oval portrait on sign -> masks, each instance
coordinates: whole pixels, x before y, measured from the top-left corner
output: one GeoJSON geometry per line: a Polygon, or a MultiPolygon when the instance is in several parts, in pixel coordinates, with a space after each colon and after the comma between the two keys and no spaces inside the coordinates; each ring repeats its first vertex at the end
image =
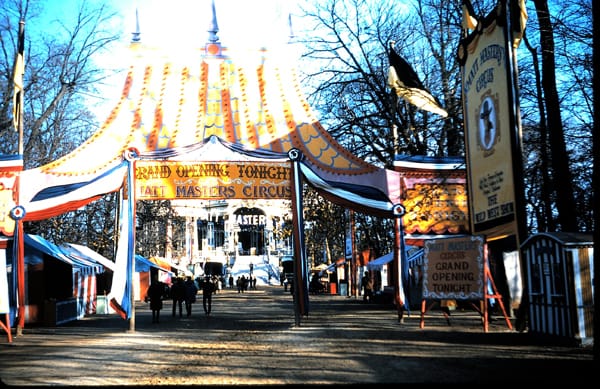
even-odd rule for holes
{"type": "Polygon", "coordinates": [[[483,100],[479,110],[478,142],[483,150],[488,151],[492,150],[498,134],[497,123],[497,116],[494,101],[490,96],[486,96],[483,100]]]}

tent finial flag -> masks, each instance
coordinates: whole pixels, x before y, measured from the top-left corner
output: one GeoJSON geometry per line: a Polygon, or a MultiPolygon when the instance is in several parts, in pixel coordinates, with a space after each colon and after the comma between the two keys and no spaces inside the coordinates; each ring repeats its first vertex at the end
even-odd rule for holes
{"type": "Polygon", "coordinates": [[[25,65],[24,54],[25,34],[24,29],[25,23],[22,18],[19,23],[17,50],[14,67],[13,81],[14,85],[13,104],[13,121],[15,129],[19,134],[19,155],[23,154],[22,136],[23,128],[23,104],[24,82],[24,75],[25,65]]]}
{"type": "Polygon", "coordinates": [[[439,102],[425,87],[420,80],[417,74],[407,62],[394,50],[395,42],[391,40],[388,54],[389,61],[388,84],[397,95],[399,97],[414,105],[420,109],[435,113],[443,117],[448,117],[447,111],[441,107],[439,102]]]}

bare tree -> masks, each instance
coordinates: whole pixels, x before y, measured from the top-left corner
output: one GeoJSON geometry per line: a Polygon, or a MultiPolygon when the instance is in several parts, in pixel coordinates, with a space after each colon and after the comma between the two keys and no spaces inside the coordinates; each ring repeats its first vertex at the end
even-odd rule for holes
{"type": "Polygon", "coordinates": [[[591,177],[593,162],[589,157],[592,153],[592,125],[593,121],[592,84],[593,71],[592,60],[592,23],[591,0],[582,0],[569,3],[555,2],[535,2],[536,12],[530,12],[524,43],[529,55],[522,55],[519,62],[521,111],[523,126],[523,148],[528,224],[530,231],[590,231],[594,229],[592,203],[591,177]]]}
{"type": "MultiPolygon", "coordinates": [[[[319,2],[302,17],[308,31],[320,31],[304,41],[308,48],[305,54],[308,81],[315,85],[310,99],[326,127],[336,139],[355,154],[370,162],[390,167],[394,154],[464,155],[464,140],[460,94],[460,71],[455,59],[462,18],[461,3],[436,0],[418,0],[407,3],[361,0],[319,2]],[[415,109],[402,101],[396,101],[386,88],[387,65],[386,44],[395,40],[397,51],[417,70],[427,88],[441,99],[450,116],[443,120],[415,109]]],[[[525,192],[529,231],[566,230],[593,230],[591,176],[592,172],[591,145],[592,105],[592,16],[590,0],[579,0],[573,3],[534,1],[537,12],[530,12],[524,46],[531,50],[518,52],[521,113],[523,126],[523,145],[525,192]]],[[[498,4],[496,0],[473,1],[477,15],[482,17],[493,11],[498,4]]]]}
{"type": "MultiPolygon", "coordinates": [[[[3,106],[0,119],[0,142],[3,154],[16,154],[21,141],[23,148],[24,168],[34,168],[55,160],[71,152],[99,128],[98,121],[90,108],[102,80],[110,75],[107,70],[97,66],[96,61],[119,37],[112,29],[115,15],[105,6],[93,8],[82,2],[72,25],[57,21],[50,22],[52,33],[36,28],[44,11],[42,7],[45,3],[29,0],[5,0],[0,11],[0,55],[0,69],[4,70],[1,87],[3,106]],[[13,92],[12,69],[16,52],[16,30],[21,19],[25,22],[25,37],[24,114],[23,139],[19,140],[17,132],[13,130],[11,104],[13,92]]],[[[99,200],[83,209],[43,221],[25,223],[26,232],[42,234],[57,242],[69,241],[79,243],[102,243],[101,251],[110,252],[115,223],[107,223],[106,215],[114,214],[114,195],[109,195],[103,200],[99,200]]]]}
{"type": "MultiPolygon", "coordinates": [[[[315,87],[309,98],[325,127],[348,150],[367,161],[391,169],[396,154],[443,155],[464,155],[464,144],[460,111],[459,67],[455,58],[456,40],[461,30],[459,3],[438,1],[418,1],[411,5],[394,1],[349,0],[341,1],[328,0],[314,3],[312,7],[303,10],[302,20],[304,29],[319,33],[308,33],[303,41],[307,49],[303,57],[307,64],[301,66],[306,72],[306,81],[315,87]],[[395,48],[419,74],[426,87],[443,102],[450,115],[446,118],[418,109],[399,99],[387,84],[389,64],[388,56],[389,44],[395,41],[395,48]]],[[[389,220],[356,214],[356,232],[361,238],[361,242],[381,253],[391,250],[393,243],[393,224],[389,220]]]]}
{"type": "Polygon", "coordinates": [[[547,1],[534,0],[540,27],[539,34],[540,34],[542,65],[542,86],[546,108],[547,122],[550,128],[548,133],[551,155],[551,164],[553,184],[557,195],[558,218],[563,231],[577,231],[576,212],[572,207],[574,203],[573,192],[569,185],[561,185],[560,182],[572,183],[573,179],[569,166],[562,121],[559,98],[556,82],[556,60],[554,52],[555,48],[552,25],[547,1]]]}
{"type": "Polygon", "coordinates": [[[532,47],[526,34],[523,41],[531,56],[531,65],[529,69],[533,71],[534,87],[528,93],[525,87],[521,89],[521,96],[528,96],[532,99],[537,101],[537,108],[539,115],[539,127],[528,126],[523,129],[524,147],[523,154],[526,158],[526,170],[534,174],[524,174],[524,177],[528,177],[528,189],[525,197],[530,214],[528,225],[536,225],[540,231],[550,231],[555,229],[556,225],[552,216],[552,204],[550,200],[552,196],[547,142],[541,141],[547,139],[547,127],[544,102],[542,98],[541,73],[539,60],[537,54],[537,48],[532,47]],[[540,201],[545,198],[549,201],[540,201]]]}
{"type": "MultiPolygon", "coordinates": [[[[386,83],[389,69],[388,50],[391,40],[396,42],[396,48],[419,73],[425,72],[421,78],[433,93],[449,97],[458,93],[457,88],[441,82],[440,60],[433,62],[430,47],[426,46],[415,32],[422,29],[415,14],[398,2],[392,1],[351,0],[341,1],[328,0],[323,2],[315,2],[314,7],[305,9],[302,18],[305,28],[311,30],[318,26],[318,33],[310,35],[303,42],[307,48],[303,56],[309,63],[302,69],[308,69],[306,78],[310,85],[315,85],[314,92],[309,94],[309,98],[329,132],[349,150],[368,161],[381,166],[391,167],[396,153],[447,155],[447,137],[444,131],[453,126],[445,125],[443,118],[415,108],[397,99],[386,83]],[[394,128],[399,129],[395,140],[394,128]]],[[[438,53],[435,57],[452,58],[455,49],[448,45],[443,53],[438,53]]],[[[453,97],[452,110],[458,109],[457,97],[453,97]]],[[[459,24],[454,34],[460,33],[459,24]]],[[[452,64],[456,73],[457,65],[452,64]]]]}
{"type": "Polygon", "coordinates": [[[418,0],[415,7],[415,15],[419,23],[413,33],[416,38],[426,43],[423,47],[416,63],[428,69],[427,73],[429,76],[428,85],[437,85],[436,90],[440,90],[447,109],[452,114],[441,123],[443,127],[437,139],[437,150],[427,150],[438,156],[457,156],[464,155],[464,137],[462,121],[462,105],[459,92],[461,88],[460,66],[456,60],[457,34],[461,30],[462,20],[462,14],[459,2],[453,2],[434,0],[418,0]]]}
{"type": "Polygon", "coordinates": [[[169,240],[176,234],[168,232],[169,228],[175,228],[174,224],[185,225],[184,218],[177,217],[168,199],[160,201],[137,201],[136,208],[137,209],[136,216],[138,232],[136,242],[136,252],[148,257],[155,256],[166,257],[166,246],[173,243],[169,240]]]}
{"type": "Polygon", "coordinates": [[[332,261],[343,256],[344,252],[345,237],[344,220],[345,216],[343,208],[323,199],[317,192],[308,186],[305,186],[303,194],[304,219],[306,227],[306,247],[308,259],[312,259],[314,265],[322,262],[324,250],[331,255],[332,261]]]}
{"type": "MultiPolygon", "coordinates": [[[[96,65],[95,61],[119,36],[109,29],[114,13],[110,13],[104,6],[89,9],[84,1],[78,11],[75,26],[67,26],[58,20],[53,23],[56,28],[51,35],[27,26],[37,23],[38,14],[26,14],[28,8],[21,8],[16,12],[6,7],[3,19],[7,21],[6,28],[2,30],[2,34],[13,35],[8,32],[15,29],[21,19],[25,21],[27,48],[25,72],[25,121],[23,138],[25,167],[35,167],[52,161],[70,152],[98,128],[96,118],[89,110],[90,96],[97,95],[97,87],[100,81],[107,77],[106,71],[96,65]]],[[[10,50],[6,46],[3,60],[11,65],[16,50],[10,50]]],[[[4,101],[8,100],[12,94],[11,82],[7,82],[4,101]]],[[[5,118],[2,123],[10,123],[5,118]]],[[[7,131],[3,131],[1,135],[6,135],[7,131]]]]}

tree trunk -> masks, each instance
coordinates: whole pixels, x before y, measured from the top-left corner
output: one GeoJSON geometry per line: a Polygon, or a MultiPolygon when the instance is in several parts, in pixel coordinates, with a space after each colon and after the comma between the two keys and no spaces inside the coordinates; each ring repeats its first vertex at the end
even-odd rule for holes
{"type": "Polygon", "coordinates": [[[573,182],[564,137],[559,100],[557,91],[555,65],[553,31],[547,1],[543,0],[534,0],[540,27],[540,37],[542,53],[542,86],[544,93],[544,99],[546,103],[546,110],[551,157],[551,162],[553,185],[556,191],[557,199],[558,220],[562,231],[568,231],[572,232],[577,230],[577,211],[574,207],[574,198],[572,188],[573,182]]]}
{"type": "Polygon", "coordinates": [[[534,69],[538,108],[540,114],[539,133],[540,161],[540,171],[542,176],[541,185],[541,189],[542,209],[536,211],[534,214],[539,215],[537,222],[539,231],[554,231],[556,227],[555,219],[552,213],[552,205],[551,201],[552,183],[549,167],[548,146],[548,127],[546,121],[546,113],[543,98],[539,61],[536,47],[531,46],[525,35],[523,40],[532,57],[532,61],[534,69]]]}

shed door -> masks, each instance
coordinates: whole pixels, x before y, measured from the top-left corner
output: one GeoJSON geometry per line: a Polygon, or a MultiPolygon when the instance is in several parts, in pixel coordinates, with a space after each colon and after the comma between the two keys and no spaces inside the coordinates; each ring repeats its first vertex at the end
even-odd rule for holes
{"type": "Polygon", "coordinates": [[[567,262],[561,245],[550,239],[539,239],[534,241],[526,251],[528,282],[530,302],[529,316],[530,326],[530,331],[555,335],[572,336],[572,328],[569,317],[569,296],[567,292],[567,281],[568,277],[567,262]]]}

